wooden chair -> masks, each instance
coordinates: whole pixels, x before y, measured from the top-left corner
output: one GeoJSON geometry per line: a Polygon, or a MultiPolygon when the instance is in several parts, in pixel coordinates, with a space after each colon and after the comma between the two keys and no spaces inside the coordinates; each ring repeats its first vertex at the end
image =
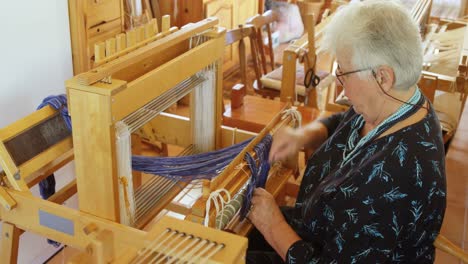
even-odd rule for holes
{"type": "Polygon", "coordinates": [[[434,242],[434,245],[436,248],[449,254],[464,262],[464,263],[468,263],[468,253],[467,253],[462,249],[458,246],[453,243],[445,237],[442,235],[440,233],[434,242]]]}
{"type": "MultiPolygon", "coordinates": [[[[256,79],[253,85],[255,92],[265,97],[273,98],[280,96],[282,73],[282,67],[277,68],[275,62],[275,54],[272,43],[272,23],[278,21],[278,15],[270,10],[261,15],[257,15],[251,18],[247,22],[248,25],[253,25],[256,32],[253,37],[251,48],[252,58],[256,76],[256,79]],[[266,33],[268,41],[268,47],[263,44],[263,35],[264,28],[266,33]]],[[[304,73],[303,71],[298,73],[298,80],[303,79],[304,73]]],[[[298,92],[304,96],[305,92],[298,92]]]]}
{"type": "Polygon", "coordinates": [[[252,58],[256,76],[256,81],[253,85],[255,91],[265,97],[274,97],[275,92],[271,93],[271,91],[263,90],[263,84],[261,81],[261,76],[266,74],[276,68],[272,40],[272,24],[278,21],[278,15],[270,10],[261,15],[256,15],[248,20],[246,24],[254,27],[255,32],[252,36],[251,41],[251,50],[252,58]],[[266,51],[263,41],[263,34],[264,28],[268,39],[268,45],[266,51]]]}
{"type": "MultiPolygon", "coordinates": [[[[282,66],[276,68],[275,59],[275,53],[272,46],[271,25],[273,22],[278,20],[278,14],[272,11],[268,11],[261,15],[254,16],[246,22],[252,25],[256,28],[255,40],[251,46],[253,62],[256,75],[256,80],[253,87],[256,92],[262,96],[272,98],[281,96],[281,100],[284,101],[295,99],[303,103],[308,96],[304,83],[304,78],[308,69],[312,68],[315,74],[315,64],[316,60],[315,51],[315,39],[318,35],[314,32],[315,28],[313,21],[315,21],[313,14],[304,14],[305,27],[308,32],[304,36],[288,45],[282,54],[283,60],[282,66]],[[268,46],[264,46],[261,38],[264,27],[269,42],[268,46]],[[290,93],[286,92],[287,95],[282,95],[285,84],[283,83],[286,78],[288,82],[287,86],[293,91],[290,93]],[[302,60],[304,64],[300,64],[302,60]]],[[[315,99],[309,101],[314,103],[308,105],[314,107],[315,99]]],[[[307,9],[301,12],[308,12],[316,9],[307,9]]],[[[329,73],[324,73],[322,77],[329,73]]],[[[323,27],[323,24],[317,27],[323,27]]]]}
{"type": "MultiPolygon", "coordinates": [[[[246,60],[246,50],[244,38],[249,38],[251,43],[254,38],[252,37],[255,33],[255,28],[251,25],[239,25],[239,28],[230,30],[226,32],[225,41],[225,46],[233,45],[238,43],[240,71],[241,79],[241,83],[237,83],[232,86],[231,91],[231,108],[236,108],[240,107],[243,103],[243,98],[246,94],[246,90],[249,85],[247,81],[247,74],[246,69],[247,65],[246,60]]],[[[225,112],[226,108],[222,111],[225,112]]],[[[224,108],[224,103],[222,107],[224,108]]]]}

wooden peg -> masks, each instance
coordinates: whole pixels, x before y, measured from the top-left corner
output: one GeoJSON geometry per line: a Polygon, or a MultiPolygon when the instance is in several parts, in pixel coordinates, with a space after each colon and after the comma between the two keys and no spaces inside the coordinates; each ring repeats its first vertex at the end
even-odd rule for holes
{"type": "Polygon", "coordinates": [[[119,52],[125,49],[126,49],[126,35],[123,33],[121,33],[116,36],[116,51],[119,52]]]}
{"type": "Polygon", "coordinates": [[[133,29],[131,30],[126,32],[127,38],[127,48],[130,48],[134,46],[135,44],[136,46],[136,40],[137,36],[136,36],[137,34],[135,29],[133,29]]]}
{"type": "Polygon", "coordinates": [[[115,38],[111,38],[106,40],[106,51],[105,53],[106,57],[110,57],[111,55],[115,54],[116,50],[116,40],[115,38]]]}
{"type": "Polygon", "coordinates": [[[145,28],[142,26],[140,26],[136,28],[136,41],[137,43],[141,42],[145,40],[145,28]]]}
{"type": "Polygon", "coordinates": [[[245,85],[241,84],[237,84],[233,86],[231,92],[231,109],[236,109],[243,105],[243,100],[246,92],[245,85]]]}
{"type": "Polygon", "coordinates": [[[151,19],[145,26],[145,38],[147,39],[152,37],[156,34],[158,33],[157,22],[157,20],[155,19],[151,19]]]}
{"type": "Polygon", "coordinates": [[[165,15],[162,17],[162,21],[161,32],[164,33],[170,30],[170,15],[165,15]]]}
{"type": "Polygon", "coordinates": [[[92,223],[89,224],[83,228],[83,232],[87,235],[88,235],[98,230],[98,226],[96,224],[92,223]]]}
{"type": "Polygon", "coordinates": [[[95,61],[96,63],[100,62],[105,59],[105,55],[106,45],[104,42],[100,42],[96,44],[95,43],[94,53],[95,57],[95,61]]]}

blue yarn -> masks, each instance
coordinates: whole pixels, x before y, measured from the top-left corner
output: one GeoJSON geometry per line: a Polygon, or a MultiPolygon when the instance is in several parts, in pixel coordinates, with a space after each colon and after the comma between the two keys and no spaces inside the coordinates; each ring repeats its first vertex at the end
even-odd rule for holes
{"type": "Polygon", "coordinates": [[[42,102],[37,108],[37,110],[38,110],[48,105],[49,105],[53,108],[59,111],[63,118],[65,122],[67,127],[70,131],[72,130],[71,119],[68,111],[67,102],[67,98],[65,94],[61,94],[59,95],[46,97],[42,102]]]}
{"type": "Polygon", "coordinates": [[[210,179],[218,175],[242,150],[252,139],[243,142],[226,148],[215,151],[188,156],[176,157],[156,157],[134,156],[132,158],[132,166],[133,170],[139,171],[178,180],[187,181],[198,179],[210,179]]]}
{"type": "Polygon", "coordinates": [[[258,159],[258,164],[251,154],[247,152],[244,158],[246,160],[251,171],[251,177],[245,193],[243,203],[240,212],[240,220],[243,220],[247,214],[250,208],[251,204],[251,199],[253,195],[253,192],[256,187],[260,187],[264,188],[266,183],[270,167],[268,160],[268,155],[271,147],[272,141],[272,136],[268,134],[263,138],[261,142],[254,147],[254,150],[258,159]]]}
{"type": "MultiPolygon", "coordinates": [[[[149,174],[157,175],[176,180],[187,181],[191,181],[197,179],[210,179],[216,177],[249,143],[253,139],[249,139],[241,143],[233,145],[229,147],[215,151],[188,156],[174,157],[162,157],[132,156],[132,169],[149,174]]],[[[241,220],[245,217],[250,207],[253,192],[256,187],[265,187],[266,182],[270,166],[268,162],[268,156],[272,142],[272,135],[267,135],[254,148],[259,163],[247,152],[244,158],[247,162],[251,171],[251,176],[241,211],[241,220]]],[[[71,120],[67,106],[67,99],[65,94],[54,96],[50,96],[44,99],[37,109],[40,109],[48,105],[59,111],[64,119],[67,126],[70,131],[72,130],[71,120]]]]}
{"type": "MultiPolygon", "coordinates": [[[[67,99],[65,94],[61,94],[56,96],[49,96],[45,98],[42,102],[36,109],[37,110],[41,109],[49,104],[53,108],[59,111],[63,118],[67,127],[70,131],[72,130],[71,121],[68,110],[67,103],[67,99]]],[[[48,199],[51,195],[55,194],[55,177],[53,173],[46,178],[39,182],[39,188],[42,199],[48,199]]],[[[50,244],[56,247],[60,246],[60,243],[53,240],[47,239],[48,244],[50,244]]]]}

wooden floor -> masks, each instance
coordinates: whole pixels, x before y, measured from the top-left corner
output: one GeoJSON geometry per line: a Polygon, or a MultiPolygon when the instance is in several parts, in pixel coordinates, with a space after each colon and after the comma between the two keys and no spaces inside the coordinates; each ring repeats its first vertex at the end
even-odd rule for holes
{"type": "MultiPolygon", "coordinates": [[[[468,241],[467,223],[468,217],[468,129],[468,108],[465,107],[457,130],[446,157],[447,192],[447,207],[441,232],[445,236],[453,242],[467,251],[468,241]]],[[[454,258],[442,252],[437,252],[436,259],[436,263],[461,263],[454,258]]]]}

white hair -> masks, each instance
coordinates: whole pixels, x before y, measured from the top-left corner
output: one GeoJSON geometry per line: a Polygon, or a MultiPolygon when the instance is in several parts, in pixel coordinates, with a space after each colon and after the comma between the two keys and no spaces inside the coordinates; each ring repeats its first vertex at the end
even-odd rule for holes
{"type": "MultiPolygon", "coordinates": [[[[351,57],[351,62],[356,69],[375,68],[382,65],[387,65],[393,69],[395,77],[394,88],[403,90],[409,88],[418,82],[421,72],[423,59],[421,39],[418,26],[404,6],[399,2],[388,0],[367,0],[363,2],[355,2],[342,6],[336,13],[325,29],[320,47],[335,56],[338,50],[348,50],[351,57]]],[[[358,77],[362,78],[369,77],[368,73],[360,72],[358,77]]]]}

